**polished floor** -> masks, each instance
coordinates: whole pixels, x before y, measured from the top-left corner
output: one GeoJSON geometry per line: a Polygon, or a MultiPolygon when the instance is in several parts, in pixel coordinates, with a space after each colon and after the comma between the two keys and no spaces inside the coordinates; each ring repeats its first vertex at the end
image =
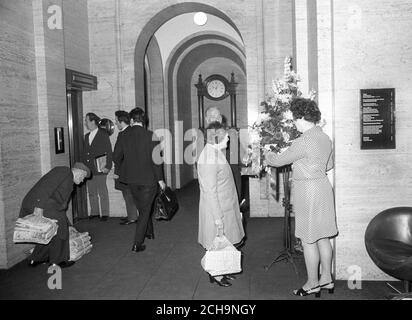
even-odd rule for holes
{"type": "MultiPolygon", "coordinates": [[[[46,264],[31,269],[23,262],[8,270],[0,271],[0,299],[116,299],[169,300],[173,299],[230,300],[315,299],[313,296],[303,298],[292,296],[291,291],[304,283],[306,278],[303,257],[297,259],[298,277],[292,265],[284,262],[275,264],[267,272],[264,268],[282,248],[282,218],[254,219],[247,219],[248,240],[243,248],[243,271],[228,289],[209,283],[208,277],[199,264],[204,252],[197,241],[198,188],[195,182],[178,192],[181,208],[172,221],[155,222],[155,230],[156,240],[146,240],[147,250],[136,254],[130,250],[134,233],[134,225],[126,226],[119,225],[119,219],[113,218],[106,222],[102,222],[95,220],[78,222],[75,227],[80,231],[87,231],[92,235],[93,250],[70,268],[63,269],[62,290],[50,290],[47,285],[49,277],[46,264]]],[[[337,281],[335,294],[322,293],[321,300],[332,299],[359,300],[382,299],[391,291],[384,282],[362,282],[362,290],[350,290],[345,281],[337,281]]],[[[395,283],[399,288],[401,283],[395,283]]]]}

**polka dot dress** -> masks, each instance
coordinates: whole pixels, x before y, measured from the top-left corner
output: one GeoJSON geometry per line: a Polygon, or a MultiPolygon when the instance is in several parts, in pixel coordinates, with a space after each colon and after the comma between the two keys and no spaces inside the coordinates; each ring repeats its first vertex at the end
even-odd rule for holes
{"type": "Polygon", "coordinates": [[[273,153],[269,153],[266,158],[269,165],[277,167],[286,165],[292,163],[293,175],[291,192],[293,193],[293,211],[295,214],[295,236],[304,242],[309,243],[313,243],[321,239],[336,236],[338,232],[334,204],[334,194],[326,172],[333,167],[332,144],[328,136],[324,133],[320,127],[316,126],[305,132],[297,139],[292,144],[286,151],[279,155],[273,153]]]}

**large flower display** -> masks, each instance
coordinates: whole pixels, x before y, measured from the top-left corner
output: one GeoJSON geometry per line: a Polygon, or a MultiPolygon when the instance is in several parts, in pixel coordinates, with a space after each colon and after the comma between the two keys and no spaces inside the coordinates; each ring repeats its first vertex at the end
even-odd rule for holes
{"type": "MultiPolygon", "coordinates": [[[[299,77],[292,69],[291,57],[286,57],[284,64],[284,74],[283,78],[272,82],[272,93],[268,95],[265,101],[261,103],[258,117],[256,121],[250,129],[250,143],[247,155],[244,160],[244,164],[249,167],[255,175],[261,176],[270,169],[265,167],[262,160],[265,150],[269,150],[278,153],[282,152],[291,145],[292,141],[300,135],[293,122],[293,117],[290,109],[291,103],[294,98],[302,96],[302,94],[298,87],[299,77]]],[[[316,92],[310,91],[310,99],[314,98],[316,92]]]]}

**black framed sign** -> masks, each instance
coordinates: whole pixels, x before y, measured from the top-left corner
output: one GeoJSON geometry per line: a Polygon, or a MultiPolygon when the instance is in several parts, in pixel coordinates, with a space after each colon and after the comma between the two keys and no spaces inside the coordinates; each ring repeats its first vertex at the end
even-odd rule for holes
{"type": "Polygon", "coordinates": [[[64,134],[63,127],[56,127],[55,129],[54,127],[55,143],[55,150],[56,154],[60,154],[65,152],[64,143],[64,134]]]}
{"type": "Polygon", "coordinates": [[[395,132],[395,88],[389,88],[387,89],[364,89],[360,90],[361,104],[361,149],[396,149],[395,132]]]}

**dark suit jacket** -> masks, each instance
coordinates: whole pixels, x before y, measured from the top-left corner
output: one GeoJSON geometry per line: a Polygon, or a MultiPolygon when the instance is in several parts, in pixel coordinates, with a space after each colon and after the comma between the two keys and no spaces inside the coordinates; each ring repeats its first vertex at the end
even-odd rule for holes
{"type": "Polygon", "coordinates": [[[24,217],[33,213],[35,207],[41,208],[44,210],[43,215],[48,218],[57,219],[59,228],[56,236],[62,239],[67,239],[68,235],[68,221],[66,213],[71,194],[74,188],[73,175],[71,169],[67,167],[55,167],[41,178],[32,188],[25,197],[22,202],[21,208],[19,216],[24,217]]]}
{"type": "MultiPolygon", "coordinates": [[[[115,189],[124,191],[127,187],[127,184],[124,183],[119,181],[119,179],[115,179],[115,189]]],[[[126,131],[130,130],[131,127],[129,125],[127,128],[122,131],[118,133],[117,139],[115,145],[114,149],[115,151],[119,142],[119,141],[122,137],[126,131]]],[[[120,171],[120,166],[115,164],[114,170],[114,174],[119,175],[120,171]]]]}
{"type": "MultiPolygon", "coordinates": [[[[132,126],[129,130],[125,131],[121,138],[116,145],[113,158],[116,166],[119,168],[119,181],[128,184],[135,184],[147,186],[151,186],[156,185],[158,181],[163,180],[163,168],[161,164],[156,164],[152,157],[153,151],[159,142],[155,138],[153,132],[142,127],[138,126],[132,126]]],[[[160,157],[160,149],[156,156],[160,157]]]]}
{"type": "Polygon", "coordinates": [[[102,175],[105,174],[97,171],[95,158],[106,153],[107,159],[106,167],[109,171],[112,167],[112,147],[110,142],[109,135],[103,130],[99,128],[97,133],[93,140],[90,146],[89,141],[90,132],[85,135],[84,148],[84,159],[85,163],[90,169],[93,175],[102,175]]]}

